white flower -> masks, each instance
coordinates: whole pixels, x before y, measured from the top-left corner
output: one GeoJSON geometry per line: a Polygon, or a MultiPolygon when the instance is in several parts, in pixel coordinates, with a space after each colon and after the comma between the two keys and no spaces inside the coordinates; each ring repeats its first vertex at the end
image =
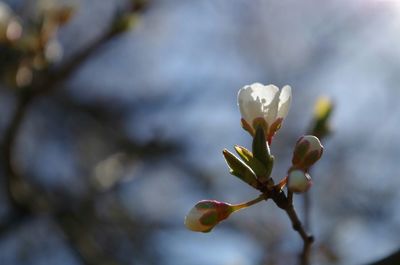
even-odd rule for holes
{"type": "Polygon", "coordinates": [[[220,222],[228,217],[235,209],[230,204],[213,200],[204,200],[199,202],[193,207],[185,218],[185,226],[189,229],[193,231],[200,232],[209,232],[220,222]]]}
{"type": "Polygon", "coordinates": [[[323,151],[323,147],[320,141],[316,136],[311,135],[307,135],[299,138],[294,149],[293,157],[292,159],[292,163],[294,167],[306,170],[310,167],[317,161],[319,160],[322,155],[323,151]]]}
{"type": "Polygon", "coordinates": [[[274,85],[267,85],[265,86],[259,83],[255,83],[250,85],[245,86],[238,91],[238,103],[242,118],[242,127],[253,136],[256,129],[256,127],[260,125],[264,127],[265,134],[268,141],[271,142],[272,137],[279,128],[284,118],[287,116],[291,101],[291,86],[284,86],[281,91],[280,89],[274,85]]]}
{"type": "Polygon", "coordinates": [[[312,185],[312,181],[310,175],[301,170],[292,170],[289,172],[288,179],[288,187],[289,191],[297,193],[303,193],[307,191],[311,186],[312,185]]]}

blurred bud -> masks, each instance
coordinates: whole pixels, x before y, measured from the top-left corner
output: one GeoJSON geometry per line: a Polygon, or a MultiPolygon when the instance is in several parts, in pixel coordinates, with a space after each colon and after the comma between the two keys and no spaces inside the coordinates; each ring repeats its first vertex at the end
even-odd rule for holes
{"type": "Polygon", "coordinates": [[[71,6],[64,6],[59,8],[55,8],[53,9],[51,14],[56,22],[60,25],[63,25],[70,21],[70,20],[73,16],[75,12],[75,7],[71,6]]]}
{"type": "Polygon", "coordinates": [[[259,184],[256,178],[256,176],[254,172],[251,168],[230,152],[224,148],[223,153],[224,157],[230,169],[230,173],[255,188],[257,188],[259,184]]]}
{"type": "Polygon", "coordinates": [[[295,169],[290,171],[288,177],[288,187],[289,191],[296,193],[303,193],[307,191],[311,187],[312,183],[312,182],[311,178],[309,174],[304,172],[305,171],[295,169]]]}
{"type": "Polygon", "coordinates": [[[330,99],[325,97],[322,97],[318,99],[315,105],[314,114],[315,118],[319,119],[323,119],[326,118],[327,115],[329,115],[333,108],[333,105],[330,99]]]}
{"type": "Polygon", "coordinates": [[[61,45],[56,39],[49,41],[46,45],[44,53],[46,58],[47,62],[52,63],[59,61],[62,58],[63,54],[63,49],[61,45]]]}
{"type": "Polygon", "coordinates": [[[293,157],[292,159],[292,163],[295,168],[306,170],[310,167],[317,161],[319,160],[322,155],[323,151],[323,147],[321,143],[318,138],[312,135],[307,135],[299,138],[294,149],[293,157]]]}
{"type": "Polygon", "coordinates": [[[25,65],[21,65],[18,69],[15,76],[15,82],[18,88],[19,87],[25,87],[31,84],[33,76],[32,74],[32,70],[27,66],[25,65]]]}
{"type": "Polygon", "coordinates": [[[320,97],[317,101],[315,105],[314,113],[314,117],[310,131],[312,135],[314,135],[321,139],[327,136],[330,132],[330,127],[329,120],[334,108],[332,101],[328,98],[324,97],[320,97]]]}
{"type": "Polygon", "coordinates": [[[230,204],[213,200],[204,200],[197,203],[190,211],[185,218],[185,226],[190,230],[198,232],[209,232],[220,222],[228,218],[231,213],[234,212],[234,207],[230,204]]]}
{"type": "Polygon", "coordinates": [[[17,40],[21,37],[22,33],[22,27],[20,23],[17,18],[18,17],[15,17],[12,11],[5,3],[1,2],[0,3],[0,42],[6,41],[10,41],[12,42],[17,40]]]}
{"type": "Polygon", "coordinates": [[[291,101],[291,86],[284,86],[280,91],[278,87],[271,85],[267,85],[265,86],[259,83],[253,83],[253,84],[245,86],[238,91],[238,104],[242,117],[241,122],[244,129],[254,136],[256,128],[260,126],[264,129],[264,133],[267,141],[271,143],[273,135],[280,129],[282,121],[287,115],[291,101]]]}
{"type": "Polygon", "coordinates": [[[9,20],[11,19],[13,15],[11,10],[8,5],[1,1],[0,4],[0,27],[4,27],[2,26],[8,24],[9,20]]]}
{"type": "Polygon", "coordinates": [[[6,33],[6,37],[11,43],[20,39],[22,35],[23,29],[20,23],[17,19],[11,19],[7,26],[6,33]]]}
{"type": "Polygon", "coordinates": [[[122,33],[131,29],[135,25],[138,20],[138,16],[134,13],[130,13],[125,15],[124,15],[117,19],[114,24],[113,28],[113,32],[116,34],[122,33]]]}

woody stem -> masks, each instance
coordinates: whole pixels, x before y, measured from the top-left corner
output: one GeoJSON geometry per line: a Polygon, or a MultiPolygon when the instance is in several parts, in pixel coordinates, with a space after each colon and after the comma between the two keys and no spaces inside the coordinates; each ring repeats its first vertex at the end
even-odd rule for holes
{"type": "Polygon", "coordinates": [[[314,240],[313,236],[308,234],[305,230],[301,222],[300,221],[296,212],[293,205],[293,193],[289,191],[288,192],[288,196],[287,194],[288,202],[287,207],[284,209],[289,217],[291,221],[294,230],[298,232],[303,241],[303,250],[301,254],[300,255],[300,265],[309,265],[310,263],[311,244],[312,244],[314,240]]]}

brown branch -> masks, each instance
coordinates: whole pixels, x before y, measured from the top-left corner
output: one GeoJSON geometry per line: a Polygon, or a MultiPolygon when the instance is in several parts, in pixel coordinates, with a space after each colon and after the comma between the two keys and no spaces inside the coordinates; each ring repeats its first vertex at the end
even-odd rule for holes
{"type": "Polygon", "coordinates": [[[13,164],[13,150],[18,134],[19,129],[24,119],[30,104],[39,96],[52,91],[61,83],[71,76],[79,67],[85,61],[92,55],[106,42],[118,33],[114,31],[112,25],[102,36],[101,36],[58,70],[54,71],[48,70],[38,76],[30,86],[24,90],[17,93],[17,103],[16,110],[5,132],[3,143],[3,161],[6,179],[7,194],[13,209],[17,212],[21,213],[28,212],[31,207],[28,205],[33,203],[29,195],[33,194],[41,194],[33,191],[32,185],[27,185],[26,180],[24,180],[14,168],[13,164]],[[25,195],[25,198],[20,197],[25,195]]]}
{"type": "Polygon", "coordinates": [[[393,253],[386,257],[382,258],[383,259],[367,264],[370,265],[391,265],[400,264],[400,250],[397,250],[397,251],[393,253]]]}
{"type": "Polygon", "coordinates": [[[305,230],[301,222],[300,221],[296,212],[293,205],[293,193],[289,191],[288,192],[288,200],[287,207],[284,209],[289,217],[292,224],[293,229],[298,232],[303,241],[303,250],[301,254],[300,255],[300,265],[308,265],[310,264],[310,260],[311,246],[314,240],[313,236],[308,234],[305,230]]]}
{"type": "Polygon", "coordinates": [[[300,255],[299,264],[302,265],[310,265],[311,246],[314,240],[313,236],[308,234],[299,219],[294,207],[293,202],[293,192],[288,191],[287,195],[280,189],[278,184],[274,190],[266,191],[266,195],[268,195],[274,201],[276,205],[287,213],[292,224],[293,229],[299,234],[303,241],[303,249],[300,255]]]}
{"type": "Polygon", "coordinates": [[[293,205],[293,192],[288,191],[287,197],[282,190],[277,193],[275,191],[272,195],[272,198],[279,208],[283,209],[289,217],[291,223],[293,228],[300,236],[303,241],[303,250],[300,255],[300,260],[299,265],[310,265],[311,245],[314,241],[314,237],[308,234],[304,228],[304,227],[300,221],[295,209],[293,205]]]}
{"type": "Polygon", "coordinates": [[[3,164],[5,172],[6,190],[9,199],[12,207],[18,214],[22,214],[27,212],[27,207],[22,203],[18,200],[15,188],[21,183],[22,179],[17,173],[14,169],[12,157],[12,153],[15,142],[17,137],[18,131],[23,120],[30,101],[30,97],[23,97],[22,95],[18,97],[17,106],[16,110],[11,120],[10,125],[6,129],[2,147],[3,155],[3,164]]]}

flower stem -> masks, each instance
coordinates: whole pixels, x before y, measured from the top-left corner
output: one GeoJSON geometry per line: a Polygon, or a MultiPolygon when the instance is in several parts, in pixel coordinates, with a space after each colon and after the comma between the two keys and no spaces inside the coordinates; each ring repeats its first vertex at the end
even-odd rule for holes
{"type": "Polygon", "coordinates": [[[268,196],[264,195],[266,194],[261,194],[261,195],[254,199],[240,204],[233,205],[232,208],[233,212],[249,207],[262,201],[268,199],[268,196]]]}

